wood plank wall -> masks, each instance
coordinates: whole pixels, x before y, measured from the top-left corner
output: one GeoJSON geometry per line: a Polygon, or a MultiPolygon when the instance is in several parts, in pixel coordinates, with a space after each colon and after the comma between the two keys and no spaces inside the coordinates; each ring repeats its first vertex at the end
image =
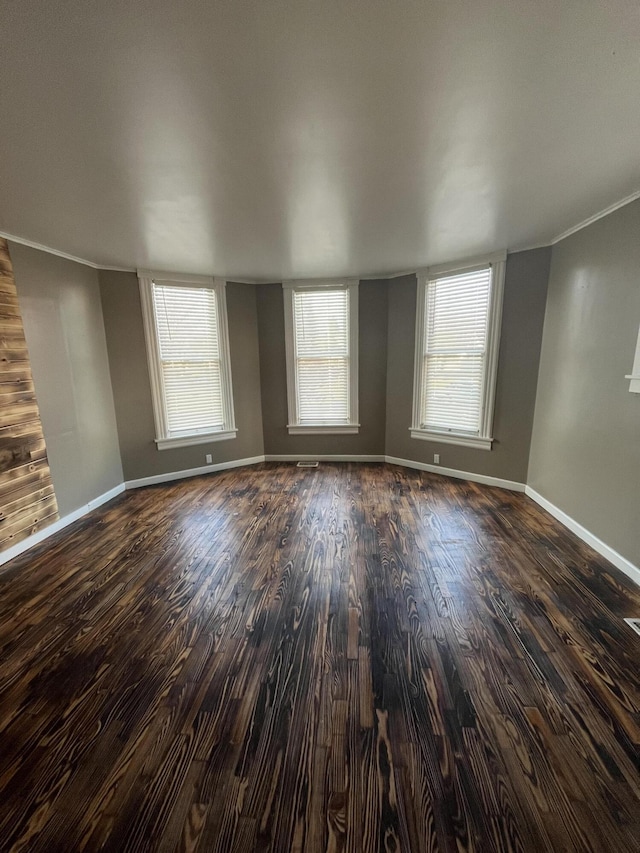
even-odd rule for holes
{"type": "Polygon", "coordinates": [[[48,463],[44,436],[32,378],[30,362],[7,241],[0,237],[0,552],[53,522],[59,515],[48,463]]]}

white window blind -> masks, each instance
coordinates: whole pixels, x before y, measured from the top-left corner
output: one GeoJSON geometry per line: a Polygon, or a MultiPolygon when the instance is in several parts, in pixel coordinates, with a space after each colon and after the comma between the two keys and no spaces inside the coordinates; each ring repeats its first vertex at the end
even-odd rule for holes
{"type": "Polygon", "coordinates": [[[153,283],[152,291],[166,419],[167,436],[175,436],[224,429],[224,410],[217,296],[214,290],[206,288],[175,286],[153,283]]]}
{"type": "Polygon", "coordinates": [[[301,290],[293,292],[293,320],[295,344],[295,377],[298,424],[345,424],[349,422],[350,408],[350,346],[349,293],[347,289],[327,289],[323,290],[301,290]]]}
{"type": "Polygon", "coordinates": [[[235,438],[237,431],[235,426],[226,303],[226,282],[211,277],[139,270],[138,274],[156,434],[155,442],[159,450],[209,443],[235,438]]]}
{"type": "Polygon", "coordinates": [[[424,305],[424,344],[422,356],[419,416],[421,429],[479,435],[483,418],[483,406],[491,296],[492,267],[487,267],[427,281],[424,305]]]}

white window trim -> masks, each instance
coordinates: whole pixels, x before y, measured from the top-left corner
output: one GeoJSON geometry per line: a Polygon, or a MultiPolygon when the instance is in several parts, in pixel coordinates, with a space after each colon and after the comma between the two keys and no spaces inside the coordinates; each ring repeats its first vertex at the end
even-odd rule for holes
{"type": "Polygon", "coordinates": [[[417,272],[417,295],[412,426],[410,432],[412,438],[491,451],[493,439],[492,435],[502,314],[506,257],[506,252],[499,252],[479,259],[428,268],[417,272]],[[428,282],[445,275],[468,272],[488,266],[493,268],[488,322],[486,360],[481,407],[481,421],[478,435],[447,430],[439,431],[424,429],[420,424],[420,390],[422,385],[425,303],[428,282]]]}
{"type": "Polygon", "coordinates": [[[226,298],[226,281],[220,278],[143,270],[138,271],[144,329],[156,434],[155,441],[158,450],[163,450],[208,443],[235,438],[237,434],[234,413],[226,298]],[[159,349],[153,309],[152,285],[154,281],[180,286],[209,288],[215,291],[217,299],[219,331],[219,344],[221,349],[223,410],[225,429],[206,432],[195,432],[177,436],[169,436],[166,418],[159,349]]]}
{"type": "Polygon", "coordinates": [[[293,435],[306,434],[355,434],[359,432],[358,411],[358,295],[359,279],[340,279],[338,280],[311,280],[283,282],[286,360],[288,412],[288,432],[293,435]],[[300,424],[298,419],[295,374],[295,345],[293,315],[293,292],[304,290],[347,289],[349,298],[349,422],[308,424],[300,424]]]}
{"type": "Polygon", "coordinates": [[[640,328],[639,328],[632,371],[631,374],[627,374],[625,378],[630,381],[629,392],[634,393],[640,393],[640,328]]]}

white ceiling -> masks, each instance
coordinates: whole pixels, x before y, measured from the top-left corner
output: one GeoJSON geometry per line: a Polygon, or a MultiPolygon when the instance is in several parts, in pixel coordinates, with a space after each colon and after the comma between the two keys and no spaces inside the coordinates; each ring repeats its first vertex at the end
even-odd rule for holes
{"type": "Polygon", "coordinates": [[[640,188],[640,2],[629,0],[150,0],[0,0],[0,229],[103,265],[145,267],[246,278],[271,279],[396,272],[495,250],[547,243],[558,233],[640,188]]]}

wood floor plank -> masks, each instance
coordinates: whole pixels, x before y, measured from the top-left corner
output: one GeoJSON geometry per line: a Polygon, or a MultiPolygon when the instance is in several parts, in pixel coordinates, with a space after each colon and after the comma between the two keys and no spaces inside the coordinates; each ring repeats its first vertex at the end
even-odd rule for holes
{"type": "Polygon", "coordinates": [[[640,852],[640,640],[621,619],[640,614],[640,589],[523,495],[388,465],[329,463],[307,470],[274,463],[129,492],[7,565],[0,579],[0,851],[187,851],[191,853],[338,853],[443,853],[640,852]]]}

